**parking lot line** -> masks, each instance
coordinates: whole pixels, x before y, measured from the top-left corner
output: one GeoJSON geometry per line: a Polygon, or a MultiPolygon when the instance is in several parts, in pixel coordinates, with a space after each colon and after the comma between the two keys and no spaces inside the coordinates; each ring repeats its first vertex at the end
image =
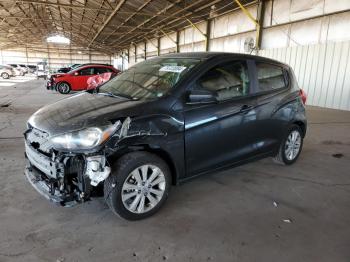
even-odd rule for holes
{"type": "Polygon", "coordinates": [[[0,88],[2,86],[6,87],[15,85],[16,83],[11,82],[13,83],[9,82],[0,82],[0,88]]]}

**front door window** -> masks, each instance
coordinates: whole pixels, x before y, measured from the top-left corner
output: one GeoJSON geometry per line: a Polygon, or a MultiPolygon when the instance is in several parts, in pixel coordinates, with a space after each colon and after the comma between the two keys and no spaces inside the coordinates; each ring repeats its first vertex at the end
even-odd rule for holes
{"type": "Polygon", "coordinates": [[[198,83],[200,87],[206,90],[213,92],[216,97],[218,101],[222,101],[231,99],[237,97],[244,96],[249,94],[249,86],[250,86],[247,67],[246,62],[236,61],[222,64],[214,67],[207,72],[199,79],[198,83]]]}

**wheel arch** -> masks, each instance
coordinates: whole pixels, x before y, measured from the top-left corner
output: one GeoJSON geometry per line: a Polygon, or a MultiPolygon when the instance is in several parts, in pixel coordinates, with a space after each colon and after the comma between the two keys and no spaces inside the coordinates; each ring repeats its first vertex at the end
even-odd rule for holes
{"type": "Polygon", "coordinates": [[[301,128],[303,137],[305,137],[306,133],[306,123],[305,123],[302,121],[301,121],[297,120],[299,121],[295,121],[292,123],[300,127],[301,128]]]}
{"type": "Polygon", "coordinates": [[[71,85],[68,81],[64,80],[60,81],[59,81],[56,83],[57,87],[61,84],[64,83],[68,84],[71,88],[71,85]]]}

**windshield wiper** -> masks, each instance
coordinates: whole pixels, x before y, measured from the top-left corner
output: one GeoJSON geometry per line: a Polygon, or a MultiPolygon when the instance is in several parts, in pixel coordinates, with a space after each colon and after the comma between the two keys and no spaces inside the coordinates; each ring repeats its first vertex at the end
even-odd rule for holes
{"type": "Polygon", "coordinates": [[[95,94],[98,94],[106,96],[119,98],[120,97],[125,98],[131,100],[136,100],[138,99],[134,98],[131,96],[123,94],[115,94],[111,92],[99,92],[95,94]]]}

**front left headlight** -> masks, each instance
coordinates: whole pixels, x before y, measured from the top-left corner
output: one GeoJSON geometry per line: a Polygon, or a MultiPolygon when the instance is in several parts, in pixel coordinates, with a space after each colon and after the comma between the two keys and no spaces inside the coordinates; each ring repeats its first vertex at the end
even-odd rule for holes
{"type": "Polygon", "coordinates": [[[91,149],[103,143],[111,137],[121,126],[121,122],[118,121],[114,124],[109,126],[101,127],[92,127],[81,130],[52,137],[51,141],[56,149],[76,150],[79,149],[83,150],[86,149],[91,149]]]}

